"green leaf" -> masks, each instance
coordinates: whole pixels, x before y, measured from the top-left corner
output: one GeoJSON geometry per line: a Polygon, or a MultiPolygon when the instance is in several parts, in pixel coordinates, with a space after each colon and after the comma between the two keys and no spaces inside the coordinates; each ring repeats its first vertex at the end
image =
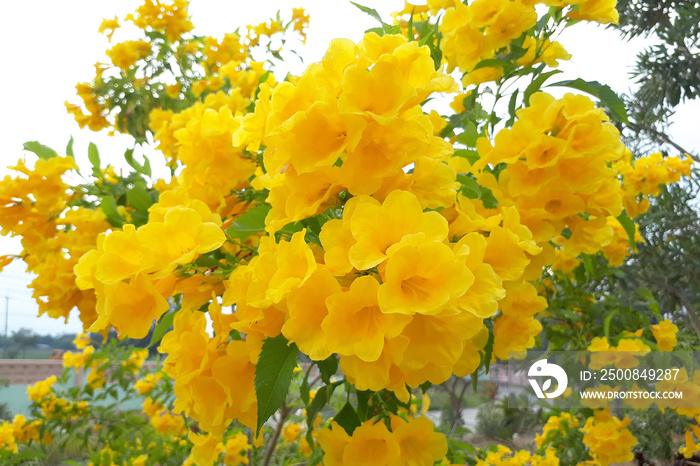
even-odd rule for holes
{"type": "Polygon", "coordinates": [[[226,232],[230,238],[243,240],[254,234],[265,230],[265,219],[271,208],[269,205],[259,205],[252,208],[237,218],[226,231],[226,232]]]}
{"type": "Polygon", "coordinates": [[[37,141],[31,141],[23,143],[23,149],[34,153],[41,159],[49,159],[57,156],[58,155],[56,151],[42,144],[37,141]]]}
{"type": "Polygon", "coordinates": [[[490,189],[480,186],[474,179],[467,175],[459,174],[457,176],[457,181],[463,185],[460,191],[464,196],[473,199],[477,199],[481,200],[485,208],[492,209],[496,208],[498,206],[498,202],[490,189]]]}
{"type": "Polygon", "coordinates": [[[355,429],[361,425],[361,421],[354,408],[347,402],[336,415],[332,420],[336,422],[346,431],[348,435],[352,435],[355,429]]]}
{"type": "Polygon", "coordinates": [[[472,165],[481,158],[476,150],[464,149],[459,149],[454,152],[454,156],[466,158],[468,162],[472,165]]]}
{"type": "Polygon", "coordinates": [[[335,355],[331,355],[326,359],[322,361],[317,361],[317,365],[319,369],[323,382],[327,384],[330,383],[330,378],[337,372],[338,368],[338,360],[335,355]]]}
{"type": "Polygon", "coordinates": [[[104,176],[100,168],[101,167],[101,163],[98,148],[94,143],[90,142],[88,148],[88,158],[92,165],[93,169],[92,174],[97,178],[102,178],[103,180],[104,176]]]}
{"type": "Polygon", "coordinates": [[[124,157],[127,163],[139,173],[143,174],[149,177],[151,176],[151,172],[150,163],[149,159],[144,155],[144,164],[142,165],[135,160],[133,155],[134,149],[127,149],[125,152],[124,157]]]}
{"type": "Polygon", "coordinates": [[[459,135],[457,139],[459,142],[464,144],[469,147],[476,147],[476,142],[480,135],[477,128],[476,124],[471,120],[466,123],[465,127],[464,132],[459,135]]]}
{"type": "Polygon", "coordinates": [[[114,197],[109,195],[102,199],[100,206],[101,209],[106,216],[109,223],[113,226],[117,227],[121,227],[125,223],[125,219],[119,214],[116,201],[114,197]]]}
{"type": "Polygon", "coordinates": [[[630,245],[632,250],[636,252],[636,242],[635,238],[636,228],[635,223],[624,213],[616,218],[623,227],[627,233],[630,245]]]}
{"type": "Polygon", "coordinates": [[[127,191],[126,196],[131,206],[138,210],[142,211],[147,212],[151,205],[153,205],[153,201],[149,194],[148,189],[141,183],[137,184],[131,189],[127,191]]]}
{"type": "Polygon", "coordinates": [[[484,324],[489,332],[487,342],[484,348],[484,361],[483,359],[486,374],[488,374],[490,366],[494,345],[494,330],[493,321],[490,319],[485,319],[484,324]]]}
{"type": "Polygon", "coordinates": [[[382,26],[386,25],[385,24],[382,19],[378,12],[374,9],[369,7],[364,6],[354,2],[350,2],[350,3],[363,12],[371,16],[379,21],[382,26]]]}
{"type": "Polygon", "coordinates": [[[174,317],[177,311],[168,311],[162,316],[156,325],[154,330],[149,344],[147,347],[149,348],[160,342],[163,337],[167,332],[169,328],[173,325],[174,317]]]}
{"type": "Polygon", "coordinates": [[[605,318],[604,323],[604,333],[605,336],[609,341],[610,337],[610,327],[612,320],[617,313],[619,309],[615,309],[605,318]]]}
{"type": "Polygon", "coordinates": [[[571,80],[563,81],[551,84],[549,86],[567,87],[579,90],[594,96],[609,109],[613,117],[617,120],[628,125],[628,119],[624,101],[608,86],[595,81],[585,81],[579,77],[576,80],[571,80]]]}
{"type": "MultiPolygon", "coordinates": [[[[316,417],[326,404],[329,396],[328,391],[332,393],[333,387],[332,385],[325,385],[317,390],[316,394],[312,402],[307,408],[307,426],[313,426],[316,417]]],[[[313,439],[312,437],[313,429],[308,429],[306,437],[309,444],[313,445],[313,439]]]]}
{"type": "Polygon", "coordinates": [[[255,371],[255,387],[258,405],[256,436],[264,424],[283,404],[288,392],[299,351],[296,345],[289,342],[282,334],[274,338],[268,338],[264,340],[255,371]]]}
{"type": "Polygon", "coordinates": [[[66,148],[66,155],[70,157],[74,157],[74,153],[73,148],[74,138],[71,136],[66,148]]]}
{"type": "Polygon", "coordinates": [[[524,92],[523,97],[523,101],[525,105],[529,105],[529,100],[532,94],[540,90],[545,81],[552,76],[563,72],[560,70],[554,70],[549,72],[543,73],[538,76],[529,84],[524,92]]]}

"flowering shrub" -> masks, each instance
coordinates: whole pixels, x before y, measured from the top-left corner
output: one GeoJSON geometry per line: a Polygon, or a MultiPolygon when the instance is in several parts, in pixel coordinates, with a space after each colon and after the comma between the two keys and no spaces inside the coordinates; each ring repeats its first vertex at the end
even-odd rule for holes
{"type": "MultiPolygon", "coordinates": [[[[623,145],[617,125],[626,123],[624,104],[606,85],[578,80],[547,84],[580,90],[597,98],[568,93],[559,99],[541,90],[570,56],[554,37],[578,21],[616,22],[615,2],[575,1],[478,0],[473,2],[429,1],[427,7],[408,5],[387,25],[372,8],[360,7],[382,22],[358,43],[336,38],[321,61],[311,65],[299,76],[276,77],[271,66],[253,59],[253,51],[269,55],[272,66],[292,35],[304,41],[308,15],[296,8],[289,20],[276,19],[221,38],[193,36],[185,1],[148,0],[127,20],[142,30],[142,38],[116,43],[106,52],[112,64],[99,65],[94,81],[76,86],[83,105],[66,104],[81,126],[131,134],[137,147],[152,137],[171,170],[171,178],[154,180],[149,160],[137,161],[131,148],[124,157],[134,171],[119,174],[101,164],[97,147],[91,144],[92,179],[83,185],[68,185],[61,176],[76,168],[70,143],[64,158],[36,141],[24,146],[40,158],[31,170],[22,160],[0,185],[2,233],[23,237],[21,258],[37,276],[32,285],[41,313],[64,318],[76,306],[86,331],[107,333],[113,327],[121,337],[144,338],[155,323],[153,342],[165,356],[162,372],[135,379],[143,357],[136,353],[116,368],[119,355],[87,346],[65,356],[66,367],[88,367],[88,384],[68,400],[53,392],[49,380],[29,389],[43,429],[71,418],[70,432],[84,432],[92,464],[180,464],[247,463],[253,457],[269,465],[280,437],[292,453],[333,464],[420,464],[466,460],[425,417],[408,415],[416,396],[430,385],[487,371],[490,363],[541,345],[542,323],[571,319],[571,325],[544,327],[555,349],[570,349],[599,349],[652,349],[641,335],[653,333],[654,349],[673,349],[677,327],[648,311],[620,323],[620,338],[609,342],[611,321],[597,318],[609,308],[577,290],[574,282],[621,264],[640,238],[632,219],[644,212],[660,187],[690,174],[691,160],[655,155],[635,158],[623,145]],[[122,418],[105,408],[104,414],[79,395],[112,397],[117,387],[147,396],[142,414],[122,418]],[[429,101],[453,94],[449,116],[428,109],[429,101]],[[300,423],[284,424],[296,408],[305,410],[305,436],[300,423]],[[332,421],[321,428],[319,414],[330,406],[332,421]],[[123,425],[129,419],[153,439],[123,425]],[[308,362],[293,383],[297,360],[308,362]],[[621,332],[642,329],[634,338],[621,332]],[[345,402],[331,402],[341,392],[345,402]]],[[[636,441],[623,421],[604,411],[588,411],[588,419],[568,418],[560,437],[561,418],[549,418],[535,454],[503,448],[471,455],[471,463],[554,465],[571,458],[557,438],[575,438],[579,464],[605,464],[629,460],[636,441]]],[[[3,424],[4,450],[14,452],[18,438],[3,424]]],[[[121,21],[107,19],[100,28],[112,41],[121,21]]],[[[687,452],[696,448],[689,430],[687,452]]]]}

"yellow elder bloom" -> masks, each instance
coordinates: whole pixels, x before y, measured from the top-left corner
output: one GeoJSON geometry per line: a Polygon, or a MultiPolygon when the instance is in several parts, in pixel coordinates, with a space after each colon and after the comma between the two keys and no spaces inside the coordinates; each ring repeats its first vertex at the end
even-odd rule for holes
{"type": "Polygon", "coordinates": [[[322,323],[328,314],[328,309],[326,303],[328,297],[341,291],[340,285],[327,268],[318,268],[303,285],[289,295],[286,300],[288,311],[288,317],[281,330],[282,334],[289,340],[295,342],[299,348],[313,360],[324,360],[331,355],[326,334],[322,328],[322,323]]]}
{"type": "Polygon", "coordinates": [[[139,228],[137,232],[138,240],[142,247],[151,251],[154,256],[154,265],[152,269],[159,271],[158,278],[166,275],[178,265],[190,262],[198,255],[217,249],[225,242],[225,235],[219,226],[211,222],[203,222],[200,214],[195,210],[184,207],[171,207],[166,213],[162,223],[149,223],[139,228]]]}
{"type": "Polygon", "coordinates": [[[586,446],[590,449],[592,455],[603,465],[608,465],[612,463],[620,463],[633,460],[632,447],[637,444],[637,440],[627,428],[630,422],[630,418],[626,418],[622,421],[615,417],[611,416],[608,409],[597,411],[594,416],[589,418],[582,429],[585,434],[583,441],[586,446]]]}
{"type": "Polygon", "coordinates": [[[98,30],[98,33],[105,33],[105,34],[110,42],[114,33],[120,26],[119,22],[116,16],[112,19],[103,19],[98,30]]]}
{"type": "Polygon", "coordinates": [[[148,56],[151,52],[151,44],[142,40],[138,40],[136,41],[126,41],[115,45],[110,49],[106,51],[107,55],[111,60],[114,65],[126,71],[135,64],[139,60],[148,56]]]}
{"type": "Polygon", "coordinates": [[[98,304],[98,320],[90,327],[89,331],[100,331],[110,323],[121,333],[132,338],[142,338],[146,336],[154,319],[157,319],[170,308],[165,298],[156,288],[145,274],[139,274],[128,282],[120,282],[113,286],[105,286],[101,291],[105,297],[98,304]]]}
{"type": "Polygon", "coordinates": [[[84,333],[79,333],[73,341],[73,343],[77,349],[81,350],[82,349],[83,349],[90,344],[91,340],[90,336],[88,334],[84,333]]]}
{"type": "Polygon", "coordinates": [[[162,373],[158,372],[154,374],[147,374],[144,378],[139,380],[134,384],[134,388],[142,395],[149,392],[155,387],[157,383],[162,377],[162,373]]]}
{"type": "Polygon", "coordinates": [[[677,339],[676,335],[678,331],[678,327],[669,320],[664,320],[656,325],[652,325],[652,331],[654,336],[661,351],[672,351],[677,344],[677,339]]]}
{"type": "Polygon", "coordinates": [[[411,319],[410,316],[398,314],[386,314],[381,311],[377,299],[377,292],[379,285],[376,279],[370,276],[362,276],[353,281],[348,291],[337,293],[328,297],[326,301],[328,308],[328,315],[322,323],[322,327],[327,336],[329,349],[333,352],[343,355],[355,355],[362,360],[369,362],[376,361],[382,353],[385,338],[392,338],[397,336],[411,319]]]}
{"type": "Polygon", "coordinates": [[[284,427],[282,434],[285,441],[289,443],[295,442],[298,438],[301,430],[301,425],[297,423],[291,423],[284,427]]]}
{"type": "Polygon", "coordinates": [[[57,380],[56,376],[52,376],[44,380],[36,383],[36,384],[27,388],[27,392],[30,400],[37,403],[41,401],[45,398],[52,392],[51,388],[57,380]]]}
{"type": "Polygon", "coordinates": [[[400,459],[398,464],[413,465],[427,465],[432,464],[444,457],[447,452],[447,442],[445,436],[439,432],[435,432],[435,428],[432,422],[426,417],[418,417],[406,421],[397,416],[391,415],[391,427],[394,438],[399,445],[400,451],[400,459]]]}
{"type": "Polygon", "coordinates": [[[409,192],[397,190],[390,193],[381,205],[377,202],[367,201],[357,206],[350,221],[350,228],[354,238],[357,242],[349,249],[349,258],[354,267],[361,271],[378,265],[386,260],[400,245],[402,240],[406,240],[404,244],[410,244],[414,245],[420,242],[443,241],[447,236],[448,230],[447,221],[437,212],[424,212],[415,195],[409,192]]]}
{"type": "Polygon", "coordinates": [[[431,315],[440,314],[450,300],[461,297],[474,282],[474,276],[465,264],[463,259],[460,261],[445,243],[431,242],[415,245],[408,245],[397,249],[386,263],[386,268],[382,274],[383,282],[378,291],[378,302],[383,313],[397,313],[411,315],[418,313],[431,315]]]}

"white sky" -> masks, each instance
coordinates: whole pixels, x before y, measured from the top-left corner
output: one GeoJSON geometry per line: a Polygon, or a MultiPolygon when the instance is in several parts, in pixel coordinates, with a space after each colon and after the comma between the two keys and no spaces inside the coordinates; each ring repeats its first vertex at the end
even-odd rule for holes
{"type": "MultiPolygon", "coordinates": [[[[108,61],[104,54],[109,42],[96,31],[103,17],[123,17],[142,3],[136,0],[105,1],[101,0],[34,0],[18,2],[5,2],[0,20],[0,43],[5,44],[0,82],[4,95],[0,117],[0,178],[9,173],[7,168],[23,155],[22,143],[36,139],[62,153],[71,134],[75,139],[74,149],[79,165],[87,167],[87,145],[91,141],[98,145],[103,163],[126,167],[121,155],[131,144],[127,136],[110,137],[80,129],[63,107],[65,99],[77,102],[74,86],[77,82],[90,80],[94,75],[94,63],[108,61]]],[[[306,7],[312,18],[306,47],[298,48],[307,64],[321,59],[330,40],[339,36],[359,41],[365,30],[376,26],[374,20],[354,7],[347,0],[266,0],[258,2],[235,0],[191,0],[190,13],[199,34],[220,36],[239,27],[264,21],[280,10],[288,18],[292,7],[306,7]]],[[[617,93],[626,91],[633,85],[628,76],[636,55],[648,42],[638,40],[624,44],[616,32],[590,24],[582,23],[565,31],[559,40],[574,58],[560,67],[566,73],[553,78],[563,80],[577,77],[609,84],[617,93]]],[[[13,263],[0,274],[0,333],[4,331],[5,295],[9,296],[9,333],[26,326],[41,334],[57,334],[81,331],[81,326],[76,315],[67,324],[45,317],[36,319],[37,309],[26,286],[32,280],[24,271],[23,263],[13,263]]],[[[695,131],[700,102],[696,101],[680,107],[674,118],[675,123],[670,132],[680,145],[697,152],[700,147],[695,131]]],[[[402,0],[358,1],[372,5],[389,21],[389,13],[402,8],[402,0]]],[[[18,239],[0,237],[0,255],[18,253],[21,249],[18,239]]],[[[148,153],[155,166],[163,163],[156,153],[148,153]]],[[[289,67],[298,74],[304,68],[298,63],[290,63],[289,67]]],[[[115,40],[132,39],[116,33],[115,40]]]]}

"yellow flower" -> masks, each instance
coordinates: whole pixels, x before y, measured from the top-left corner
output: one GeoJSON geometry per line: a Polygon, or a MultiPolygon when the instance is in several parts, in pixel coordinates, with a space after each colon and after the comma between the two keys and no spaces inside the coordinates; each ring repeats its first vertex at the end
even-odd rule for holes
{"type": "Polygon", "coordinates": [[[378,291],[378,302],[383,313],[398,313],[412,315],[417,313],[432,315],[439,314],[450,300],[461,297],[474,282],[474,276],[465,264],[463,259],[460,261],[449,247],[442,243],[433,242],[410,246],[405,246],[396,250],[386,263],[386,268],[382,274],[383,282],[378,291]]]}
{"type": "Polygon", "coordinates": [[[149,223],[138,229],[137,233],[140,244],[144,247],[152,251],[155,258],[155,264],[153,268],[159,271],[158,277],[166,275],[179,264],[184,264],[192,261],[196,256],[219,248],[225,241],[225,235],[219,226],[211,222],[203,222],[200,214],[195,210],[184,207],[173,207],[167,210],[162,223],[149,223]]]}
{"type": "Polygon", "coordinates": [[[652,331],[654,336],[661,351],[671,351],[676,347],[677,343],[676,335],[678,331],[678,327],[669,320],[664,320],[656,325],[652,325],[652,331]]]}
{"type": "Polygon", "coordinates": [[[424,212],[415,195],[407,192],[398,190],[390,193],[381,205],[377,202],[368,200],[358,205],[355,209],[350,220],[350,228],[356,243],[349,250],[349,259],[352,265],[359,270],[365,270],[376,266],[383,262],[401,245],[401,241],[405,238],[404,244],[416,245],[420,242],[443,241],[447,236],[448,229],[446,220],[437,212],[424,212]]]}
{"type": "Polygon", "coordinates": [[[292,423],[285,426],[282,433],[284,440],[289,443],[295,442],[298,438],[301,430],[301,425],[297,423],[292,423]]]}
{"type": "Polygon", "coordinates": [[[400,450],[400,459],[396,464],[415,465],[425,465],[432,464],[444,457],[447,452],[447,442],[445,436],[435,430],[433,423],[426,417],[411,418],[408,422],[397,416],[391,415],[391,424],[394,440],[398,443],[400,450]]]}
{"type": "Polygon", "coordinates": [[[91,343],[91,339],[89,335],[85,333],[82,333],[77,335],[75,339],[74,338],[73,343],[76,348],[80,350],[85,348],[86,347],[91,343]]]}
{"type": "Polygon", "coordinates": [[[629,425],[631,419],[627,418],[621,421],[617,418],[610,415],[609,410],[596,411],[594,416],[589,418],[582,429],[585,434],[583,441],[585,445],[589,448],[591,453],[602,465],[606,466],[612,463],[620,463],[633,460],[632,447],[637,444],[637,440],[626,427],[629,425]]]}
{"type": "Polygon", "coordinates": [[[134,384],[134,388],[138,391],[140,395],[144,395],[153,389],[156,385],[158,381],[162,378],[162,372],[158,372],[154,374],[148,374],[144,378],[139,380],[134,384]]]}
{"type": "Polygon", "coordinates": [[[322,323],[322,327],[327,336],[329,348],[332,352],[348,356],[355,355],[362,360],[369,362],[376,361],[382,353],[385,338],[392,338],[397,336],[411,319],[410,316],[399,314],[386,314],[381,311],[377,299],[377,292],[379,285],[376,279],[370,276],[362,276],[353,281],[348,291],[337,293],[328,297],[326,301],[328,308],[328,315],[322,323]]]}
{"type": "Polygon", "coordinates": [[[107,55],[115,66],[125,71],[132,67],[138,61],[150,55],[151,51],[151,44],[142,40],[135,41],[127,41],[116,44],[110,49],[106,51],[107,55]]]}
{"type": "Polygon", "coordinates": [[[7,421],[3,421],[0,425],[0,451],[2,450],[9,451],[16,454],[18,453],[18,446],[15,439],[13,426],[7,421]]]}
{"type": "Polygon", "coordinates": [[[568,13],[568,17],[581,20],[596,21],[605,24],[610,23],[617,24],[619,20],[619,15],[615,7],[616,7],[617,0],[583,0],[576,2],[579,8],[568,13]]]}
{"type": "Polygon", "coordinates": [[[328,309],[326,303],[326,298],[341,291],[340,285],[326,268],[318,268],[303,285],[289,295],[286,300],[288,311],[288,317],[281,330],[287,339],[296,343],[299,348],[313,360],[324,360],[331,355],[326,335],[322,328],[322,323],[328,314],[328,309]]]}
{"type": "Polygon", "coordinates": [[[98,33],[105,33],[105,34],[110,42],[114,33],[120,26],[119,22],[116,16],[112,19],[103,19],[98,30],[98,33]]]}
{"type": "Polygon", "coordinates": [[[51,388],[57,380],[56,376],[52,376],[44,380],[36,383],[36,384],[27,388],[27,392],[30,400],[37,403],[41,401],[45,398],[52,392],[51,388]]]}

